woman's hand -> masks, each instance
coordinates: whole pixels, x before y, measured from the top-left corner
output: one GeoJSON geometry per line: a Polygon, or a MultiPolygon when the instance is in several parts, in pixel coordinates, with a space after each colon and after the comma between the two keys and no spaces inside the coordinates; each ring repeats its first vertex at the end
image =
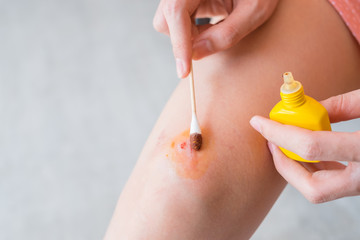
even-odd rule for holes
{"type": "MultiPolygon", "coordinates": [[[[314,203],[320,203],[332,200],[346,196],[360,195],[360,131],[351,133],[341,132],[319,131],[312,131],[288,125],[284,125],[259,116],[255,116],[250,120],[250,124],[268,140],[268,145],[273,157],[274,163],[277,170],[288,182],[296,188],[310,201],[314,203]],[[301,163],[287,158],[280,150],[277,146],[280,146],[291,151],[308,160],[320,160],[320,163],[301,163]],[[346,165],[336,161],[345,161],[349,163],[346,165]]],[[[322,103],[328,111],[331,122],[336,122],[359,118],[360,116],[360,89],[352,92],[327,99],[322,103]]]]}
{"type": "Polygon", "coordinates": [[[279,0],[161,0],[153,21],[154,28],[158,31],[166,34],[170,36],[176,61],[178,76],[182,78],[186,77],[190,70],[190,63],[192,58],[197,60],[219,51],[227,49],[234,45],[244,37],[265,22],[272,14],[279,0]],[[194,21],[194,17],[214,17],[219,18],[220,15],[220,20],[225,18],[223,21],[210,27],[195,26],[194,21]]]}

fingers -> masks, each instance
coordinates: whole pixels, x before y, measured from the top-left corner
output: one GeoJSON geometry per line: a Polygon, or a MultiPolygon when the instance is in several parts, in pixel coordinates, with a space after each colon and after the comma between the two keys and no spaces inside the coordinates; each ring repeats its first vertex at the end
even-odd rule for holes
{"type": "Polygon", "coordinates": [[[190,16],[186,15],[186,13],[182,12],[179,17],[175,18],[168,16],[167,21],[169,25],[169,31],[174,54],[176,61],[177,73],[179,78],[183,78],[187,76],[189,72],[190,68],[190,64],[192,52],[191,29],[191,25],[190,16]]]}
{"type": "MultiPolygon", "coordinates": [[[[358,194],[356,187],[357,184],[352,181],[351,173],[348,168],[337,162],[338,167],[332,166],[327,170],[322,170],[313,172],[309,172],[303,165],[286,157],[280,150],[280,149],[273,144],[269,142],[269,148],[273,156],[275,166],[277,170],[283,177],[287,181],[305,196],[311,203],[321,203],[339,198],[358,194]]],[[[327,164],[335,164],[330,162],[327,164]]]]}
{"type": "Polygon", "coordinates": [[[351,92],[332,97],[321,102],[327,110],[330,118],[331,122],[335,122],[344,121],[357,118],[360,118],[360,89],[351,92]]]}
{"type": "MultiPolygon", "coordinates": [[[[191,59],[199,59],[222,50],[228,49],[249,33],[265,22],[273,12],[277,4],[278,0],[246,0],[242,1],[233,7],[231,1],[227,0],[223,2],[219,0],[214,0],[205,5],[211,7],[207,11],[212,14],[221,12],[219,20],[225,18],[230,8],[233,8],[233,12],[222,22],[214,26],[207,29],[198,36],[194,45],[192,42],[193,33],[195,29],[191,17],[200,5],[201,0],[162,0],[158,8],[153,21],[154,28],[160,32],[170,35],[176,62],[178,76],[182,78],[186,77],[190,71],[191,59]]],[[[217,13],[216,17],[219,17],[217,13]]]]}
{"type": "Polygon", "coordinates": [[[172,1],[168,1],[164,4],[163,13],[167,23],[168,27],[174,54],[176,61],[177,73],[179,78],[183,78],[187,76],[190,70],[190,64],[192,52],[192,48],[191,33],[192,25],[190,16],[191,16],[186,5],[189,1],[180,1],[174,0],[172,1]]]}
{"type": "Polygon", "coordinates": [[[274,10],[278,1],[274,0],[270,1],[266,0],[258,1],[248,0],[234,6],[233,11],[224,21],[216,25],[201,33],[195,40],[193,48],[193,59],[197,60],[216,52],[230,48],[238,42],[245,36],[265,22],[270,16],[274,10]]]}
{"type": "Polygon", "coordinates": [[[303,158],[309,160],[336,161],[354,161],[360,162],[360,132],[348,133],[348,132],[312,131],[289,125],[284,125],[274,121],[259,116],[255,116],[250,120],[250,124],[269,141],[288,150],[297,154],[303,158]]]}
{"type": "Polygon", "coordinates": [[[168,33],[170,36],[174,54],[176,61],[177,72],[179,78],[185,78],[188,74],[190,70],[192,54],[192,37],[193,25],[191,20],[191,16],[195,11],[201,0],[163,0],[160,4],[156,14],[153,22],[155,29],[161,32],[168,33]]]}

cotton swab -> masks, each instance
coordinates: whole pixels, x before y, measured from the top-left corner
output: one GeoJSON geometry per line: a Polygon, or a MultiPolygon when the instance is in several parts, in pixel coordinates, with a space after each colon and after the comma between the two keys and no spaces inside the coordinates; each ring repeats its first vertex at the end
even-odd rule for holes
{"type": "Polygon", "coordinates": [[[197,117],[196,110],[195,91],[194,86],[193,67],[191,62],[191,68],[189,76],[190,84],[191,101],[192,115],[191,125],[190,132],[190,144],[192,149],[197,151],[200,150],[202,144],[202,140],[201,129],[200,129],[197,117]]]}

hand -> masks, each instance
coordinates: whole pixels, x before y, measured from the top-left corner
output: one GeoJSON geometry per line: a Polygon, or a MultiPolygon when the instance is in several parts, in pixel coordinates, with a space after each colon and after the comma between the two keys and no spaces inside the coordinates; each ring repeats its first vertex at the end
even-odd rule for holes
{"type": "MultiPolygon", "coordinates": [[[[288,125],[284,125],[259,116],[255,116],[250,120],[250,124],[268,140],[268,145],[273,157],[274,163],[277,170],[287,181],[297,189],[310,201],[314,203],[320,203],[332,200],[346,196],[360,195],[360,131],[351,133],[341,132],[319,131],[312,131],[288,125]],[[320,163],[301,163],[287,158],[280,150],[277,146],[280,146],[291,151],[308,160],[320,160],[320,163]],[[346,165],[336,161],[345,161],[349,163],[346,165]]],[[[359,118],[360,116],[360,89],[352,92],[327,99],[322,103],[328,111],[331,122],[336,122],[359,118]]]]}
{"type": "Polygon", "coordinates": [[[182,78],[186,77],[190,70],[190,63],[192,58],[197,60],[216,52],[230,48],[247,35],[265,22],[272,14],[279,0],[161,0],[153,21],[154,28],[158,31],[166,34],[170,36],[176,61],[178,76],[182,78]],[[210,27],[199,26],[195,26],[194,21],[195,13],[201,17],[216,17],[227,18],[223,21],[210,27]]]}

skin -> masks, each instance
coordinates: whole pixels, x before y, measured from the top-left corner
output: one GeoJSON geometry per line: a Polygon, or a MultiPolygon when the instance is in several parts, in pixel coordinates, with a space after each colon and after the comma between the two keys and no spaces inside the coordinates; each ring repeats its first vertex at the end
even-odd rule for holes
{"type": "Polygon", "coordinates": [[[174,152],[177,144],[187,140],[187,136],[178,136],[189,129],[191,117],[189,85],[188,80],[182,80],[172,95],[158,120],[120,197],[106,235],[106,239],[249,239],[273,205],[286,183],[276,170],[264,138],[249,125],[250,118],[255,115],[267,116],[271,109],[279,99],[279,88],[282,83],[281,74],[290,70],[301,81],[307,94],[317,99],[322,99],[359,88],[360,62],[359,47],[338,15],[327,1],[282,0],[269,20],[230,49],[214,54],[194,63],[195,85],[197,96],[197,114],[201,127],[204,131],[204,148],[195,157],[207,167],[201,167],[201,174],[192,174],[195,165],[187,164],[192,157],[174,152]]]}
{"type": "MultiPolygon", "coordinates": [[[[310,201],[314,203],[320,203],[332,200],[346,196],[354,196],[360,194],[360,131],[350,133],[321,131],[317,132],[307,130],[292,126],[286,126],[262,117],[257,116],[252,118],[250,122],[253,127],[265,137],[268,141],[269,148],[272,153],[276,168],[281,175],[292,185],[296,188],[310,201]],[[322,160],[322,162],[317,164],[306,164],[295,162],[284,155],[277,146],[286,148],[307,159],[314,160],[322,160]],[[345,161],[349,163],[346,165],[336,161],[345,161]],[[287,136],[292,136],[290,140],[287,136]]],[[[348,93],[330,98],[321,102],[327,109],[332,122],[344,121],[360,117],[360,90],[356,90],[348,93]]]]}

